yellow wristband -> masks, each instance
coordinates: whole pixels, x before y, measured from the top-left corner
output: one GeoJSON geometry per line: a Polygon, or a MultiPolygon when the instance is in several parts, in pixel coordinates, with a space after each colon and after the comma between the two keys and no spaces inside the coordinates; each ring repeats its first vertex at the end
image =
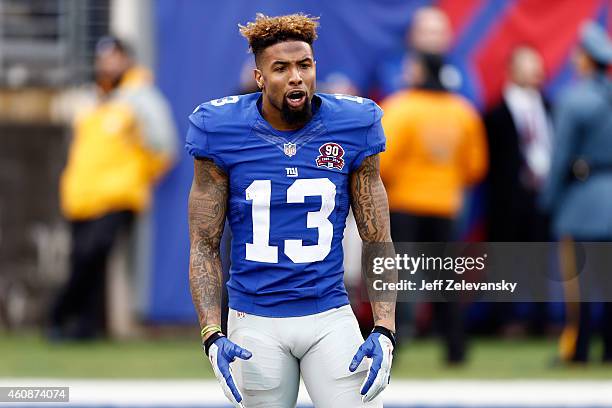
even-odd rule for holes
{"type": "Polygon", "coordinates": [[[201,331],[201,336],[202,338],[206,336],[209,333],[217,332],[221,332],[222,331],[220,325],[216,324],[212,324],[205,326],[201,331]]]}

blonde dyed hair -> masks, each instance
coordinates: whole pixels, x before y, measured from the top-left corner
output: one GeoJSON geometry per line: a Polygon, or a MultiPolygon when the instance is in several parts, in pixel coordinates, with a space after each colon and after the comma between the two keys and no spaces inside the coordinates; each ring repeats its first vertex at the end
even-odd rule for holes
{"type": "Polygon", "coordinates": [[[270,17],[257,12],[255,21],[248,22],[246,25],[239,25],[239,30],[242,36],[248,40],[250,51],[257,57],[266,48],[277,43],[288,41],[302,41],[307,43],[311,46],[317,38],[317,29],[319,25],[319,18],[310,16],[300,13],[288,15],[270,17]]]}

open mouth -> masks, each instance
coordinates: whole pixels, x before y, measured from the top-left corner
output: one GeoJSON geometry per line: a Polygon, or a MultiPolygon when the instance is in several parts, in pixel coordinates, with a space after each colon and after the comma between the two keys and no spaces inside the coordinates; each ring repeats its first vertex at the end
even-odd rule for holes
{"type": "Polygon", "coordinates": [[[293,90],[295,91],[290,91],[286,96],[287,101],[289,105],[289,106],[294,108],[299,107],[304,103],[306,98],[306,94],[304,91],[300,90],[293,90]]]}

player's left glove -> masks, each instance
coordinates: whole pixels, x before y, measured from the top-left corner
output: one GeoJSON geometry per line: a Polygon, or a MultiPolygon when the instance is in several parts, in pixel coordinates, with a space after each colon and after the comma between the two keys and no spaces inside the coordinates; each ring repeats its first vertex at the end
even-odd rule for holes
{"type": "Polygon", "coordinates": [[[236,357],[246,360],[250,359],[252,354],[249,350],[244,349],[232,342],[219,332],[212,334],[204,343],[203,347],[211,363],[215,375],[220,384],[225,395],[236,408],[242,408],[242,397],[233,379],[230,364],[234,361],[236,357]]]}
{"type": "Polygon", "coordinates": [[[395,339],[393,333],[389,330],[381,326],[375,326],[375,328],[366,340],[359,348],[352,361],[349,367],[350,372],[355,371],[365,356],[372,359],[368,375],[361,388],[362,401],[367,402],[371,401],[379,395],[386,387],[390,381],[390,374],[395,344],[395,339]]]}

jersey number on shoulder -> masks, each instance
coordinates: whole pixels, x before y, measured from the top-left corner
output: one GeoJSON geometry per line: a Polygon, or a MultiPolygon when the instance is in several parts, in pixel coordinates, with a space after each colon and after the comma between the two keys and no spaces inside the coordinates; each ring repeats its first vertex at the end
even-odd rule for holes
{"type": "Polygon", "coordinates": [[[354,102],[361,104],[363,104],[364,100],[362,97],[350,95],[340,94],[334,94],[335,98],[339,100],[346,100],[354,102]]]}
{"type": "Polygon", "coordinates": [[[222,98],[214,100],[210,102],[212,106],[218,107],[222,106],[226,104],[233,104],[238,102],[239,100],[239,96],[227,96],[222,98]]]}
{"type": "MultiPolygon", "coordinates": [[[[336,186],[327,178],[319,178],[315,179],[297,179],[287,190],[287,203],[304,203],[305,196],[320,196],[322,201],[320,211],[307,212],[307,228],[318,228],[318,241],[316,245],[303,246],[302,240],[291,239],[285,240],[285,254],[295,263],[309,263],[323,260],[330,253],[333,234],[333,225],[328,218],[334,210],[335,204],[336,186]]],[[[278,247],[269,245],[270,222],[271,180],[254,180],[246,190],[246,199],[252,201],[253,243],[246,243],[246,260],[270,263],[278,263],[278,247]]]]}

